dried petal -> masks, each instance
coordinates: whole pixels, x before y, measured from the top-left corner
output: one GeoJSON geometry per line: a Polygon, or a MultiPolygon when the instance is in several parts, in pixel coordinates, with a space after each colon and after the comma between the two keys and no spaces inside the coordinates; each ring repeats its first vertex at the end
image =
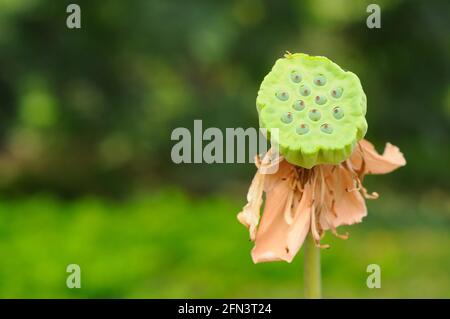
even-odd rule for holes
{"type": "Polygon", "coordinates": [[[406,165],[406,161],[403,155],[400,151],[399,148],[389,143],[386,144],[384,151],[382,155],[378,154],[374,146],[366,140],[361,140],[359,143],[359,147],[354,151],[351,157],[351,161],[354,168],[358,171],[363,170],[362,174],[386,174],[402,166],[406,165]]]}
{"type": "MultiPolygon", "coordinates": [[[[284,208],[290,188],[287,182],[282,182],[275,187],[272,191],[267,194],[264,212],[258,230],[256,237],[255,246],[252,251],[252,258],[255,263],[261,262],[276,261],[285,260],[283,261],[291,262],[303,243],[304,240],[309,231],[310,221],[310,216],[309,203],[311,200],[310,190],[305,190],[299,203],[295,208],[295,213],[291,224],[288,224],[284,216],[284,208]]],[[[298,194],[294,197],[294,201],[298,201],[298,194]]]]}
{"type": "MultiPolygon", "coordinates": [[[[362,218],[367,215],[367,211],[364,199],[360,192],[358,190],[350,191],[348,190],[354,187],[353,182],[352,174],[341,165],[334,170],[333,175],[328,176],[326,186],[333,192],[334,206],[334,214],[330,209],[324,214],[322,222],[324,229],[336,228],[342,225],[349,225],[361,222],[362,218]]],[[[327,200],[328,202],[332,201],[328,191],[327,200]]]]}
{"type": "Polygon", "coordinates": [[[244,207],[242,211],[237,215],[238,220],[244,225],[249,228],[250,236],[251,240],[255,240],[256,228],[259,222],[260,214],[260,210],[262,203],[263,188],[264,184],[264,177],[266,176],[257,172],[253,179],[252,183],[249,189],[247,196],[247,203],[244,207]]]}

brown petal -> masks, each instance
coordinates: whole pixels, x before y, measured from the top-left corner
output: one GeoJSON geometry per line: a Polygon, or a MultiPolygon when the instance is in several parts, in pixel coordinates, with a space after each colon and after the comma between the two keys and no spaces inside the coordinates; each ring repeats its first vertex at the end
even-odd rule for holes
{"type": "Polygon", "coordinates": [[[327,180],[327,187],[333,191],[333,195],[329,195],[329,191],[326,200],[330,209],[322,216],[321,223],[324,229],[336,228],[342,225],[349,225],[361,222],[362,218],[367,215],[367,211],[364,198],[363,197],[358,190],[347,191],[354,188],[354,184],[351,173],[340,164],[333,172],[333,175],[329,176],[327,180]],[[332,203],[332,199],[334,199],[334,214],[331,209],[332,203]]]}
{"type": "Polygon", "coordinates": [[[274,173],[269,174],[269,173],[264,176],[266,176],[265,180],[264,189],[265,192],[269,192],[280,182],[282,182],[286,180],[292,172],[292,170],[296,168],[295,167],[287,161],[283,159],[279,162],[279,165],[278,170],[274,173]]]}
{"type": "MultiPolygon", "coordinates": [[[[311,193],[309,189],[306,189],[299,203],[294,208],[295,213],[292,222],[289,224],[284,215],[285,204],[287,200],[288,195],[291,190],[287,182],[284,181],[279,183],[267,194],[264,212],[256,236],[255,246],[252,251],[252,258],[255,263],[263,262],[284,260],[290,263],[302,245],[309,230],[310,220],[310,211],[311,193]]],[[[298,202],[299,196],[297,192],[293,201],[298,202]]]]}
{"type": "Polygon", "coordinates": [[[273,156],[272,150],[269,150],[260,162],[258,156],[255,157],[257,165],[259,161],[259,166],[248,191],[247,198],[247,202],[242,211],[238,213],[237,218],[242,224],[249,228],[250,238],[253,242],[255,239],[256,231],[260,217],[260,211],[263,199],[263,193],[266,182],[265,183],[266,177],[270,178],[269,183],[271,183],[280,178],[279,175],[281,173],[279,168],[280,164],[284,159],[276,154],[278,156],[273,156]],[[273,160],[272,157],[276,157],[273,160]]]}
{"type": "Polygon", "coordinates": [[[361,140],[350,158],[353,166],[357,171],[361,170],[364,160],[364,169],[363,174],[386,174],[402,166],[406,165],[406,161],[403,155],[400,151],[399,148],[389,143],[386,144],[384,151],[382,155],[378,154],[376,150],[372,144],[366,140],[361,140]]]}
{"type": "Polygon", "coordinates": [[[244,225],[249,228],[249,231],[251,240],[255,240],[256,229],[259,221],[260,215],[260,209],[262,204],[262,200],[264,183],[264,179],[265,175],[263,175],[257,172],[253,179],[247,195],[247,203],[244,207],[242,211],[237,215],[238,220],[244,225]]]}

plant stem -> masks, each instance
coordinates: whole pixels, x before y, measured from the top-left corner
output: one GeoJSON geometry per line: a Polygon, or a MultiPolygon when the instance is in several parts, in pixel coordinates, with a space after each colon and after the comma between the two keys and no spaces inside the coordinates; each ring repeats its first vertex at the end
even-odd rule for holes
{"type": "Polygon", "coordinates": [[[310,233],[305,241],[304,250],[304,288],[305,298],[310,299],[321,299],[321,277],[320,254],[320,248],[316,247],[314,240],[310,233]]]}

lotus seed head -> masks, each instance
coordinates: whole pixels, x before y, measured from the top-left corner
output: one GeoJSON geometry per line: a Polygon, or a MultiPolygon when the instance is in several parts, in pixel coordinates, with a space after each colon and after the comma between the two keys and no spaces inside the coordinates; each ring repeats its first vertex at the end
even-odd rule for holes
{"type": "Polygon", "coordinates": [[[272,129],[278,129],[281,134],[273,134],[275,141],[280,147],[279,151],[289,163],[306,168],[320,164],[339,164],[351,155],[358,141],[363,138],[367,130],[367,123],[365,119],[366,109],[366,97],[358,77],[353,73],[344,70],[336,64],[323,56],[312,56],[297,53],[288,55],[277,60],[271,72],[264,78],[259,91],[256,103],[259,114],[261,127],[267,128],[269,134],[272,129]]]}

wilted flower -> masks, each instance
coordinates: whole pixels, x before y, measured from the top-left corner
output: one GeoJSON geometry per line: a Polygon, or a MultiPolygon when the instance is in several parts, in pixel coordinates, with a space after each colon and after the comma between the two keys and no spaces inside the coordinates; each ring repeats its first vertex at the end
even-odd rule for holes
{"type": "Polygon", "coordinates": [[[365,198],[371,199],[379,197],[377,193],[369,194],[362,184],[364,176],[368,174],[384,174],[392,171],[406,163],[402,154],[396,146],[388,143],[382,155],[378,154],[372,144],[365,140],[361,140],[350,158],[337,165],[324,164],[315,166],[311,169],[306,169],[291,164],[281,156],[272,161],[270,151],[261,159],[255,159],[258,170],[252,182],[247,197],[248,203],[238,215],[239,221],[249,228],[251,240],[255,241],[255,245],[252,251],[253,262],[262,262],[282,260],[291,262],[294,257],[301,247],[308,233],[311,232],[317,246],[327,248],[319,242],[327,229],[337,236],[346,239],[348,234],[340,235],[336,230],[338,226],[359,223],[367,214],[365,198]],[[263,214],[260,218],[260,212],[263,200],[263,193],[266,194],[263,214]],[[273,173],[272,165],[279,165],[277,172],[273,173]]]}
{"type": "Polygon", "coordinates": [[[360,222],[367,213],[365,199],[378,198],[378,193],[369,194],[362,184],[364,176],[368,174],[386,174],[407,163],[397,146],[388,143],[382,155],[378,154],[373,145],[363,138],[367,130],[366,113],[366,96],[357,75],[342,69],[325,57],[314,57],[303,54],[289,54],[278,60],[272,70],[265,78],[258,93],[257,104],[261,126],[267,128],[269,135],[276,128],[279,133],[275,139],[281,155],[270,151],[262,158],[256,157],[257,172],[250,187],[247,197],[248,203],[238,215],[239,221],[249,228],[251,240],[256,241],[251,255],[255,262],[284,260],[290,262],[301,247],[310,231],[317,247],[326,248],[321,242],[325,231],[329,230],[338,237],[347,238],[348,234],[338,234],[337,227],[360,222]],[[263,214],[259,216],[265,192],[265,200],[263,214]],[[279,169],[274,173],[274,164],[279,169]]]}

